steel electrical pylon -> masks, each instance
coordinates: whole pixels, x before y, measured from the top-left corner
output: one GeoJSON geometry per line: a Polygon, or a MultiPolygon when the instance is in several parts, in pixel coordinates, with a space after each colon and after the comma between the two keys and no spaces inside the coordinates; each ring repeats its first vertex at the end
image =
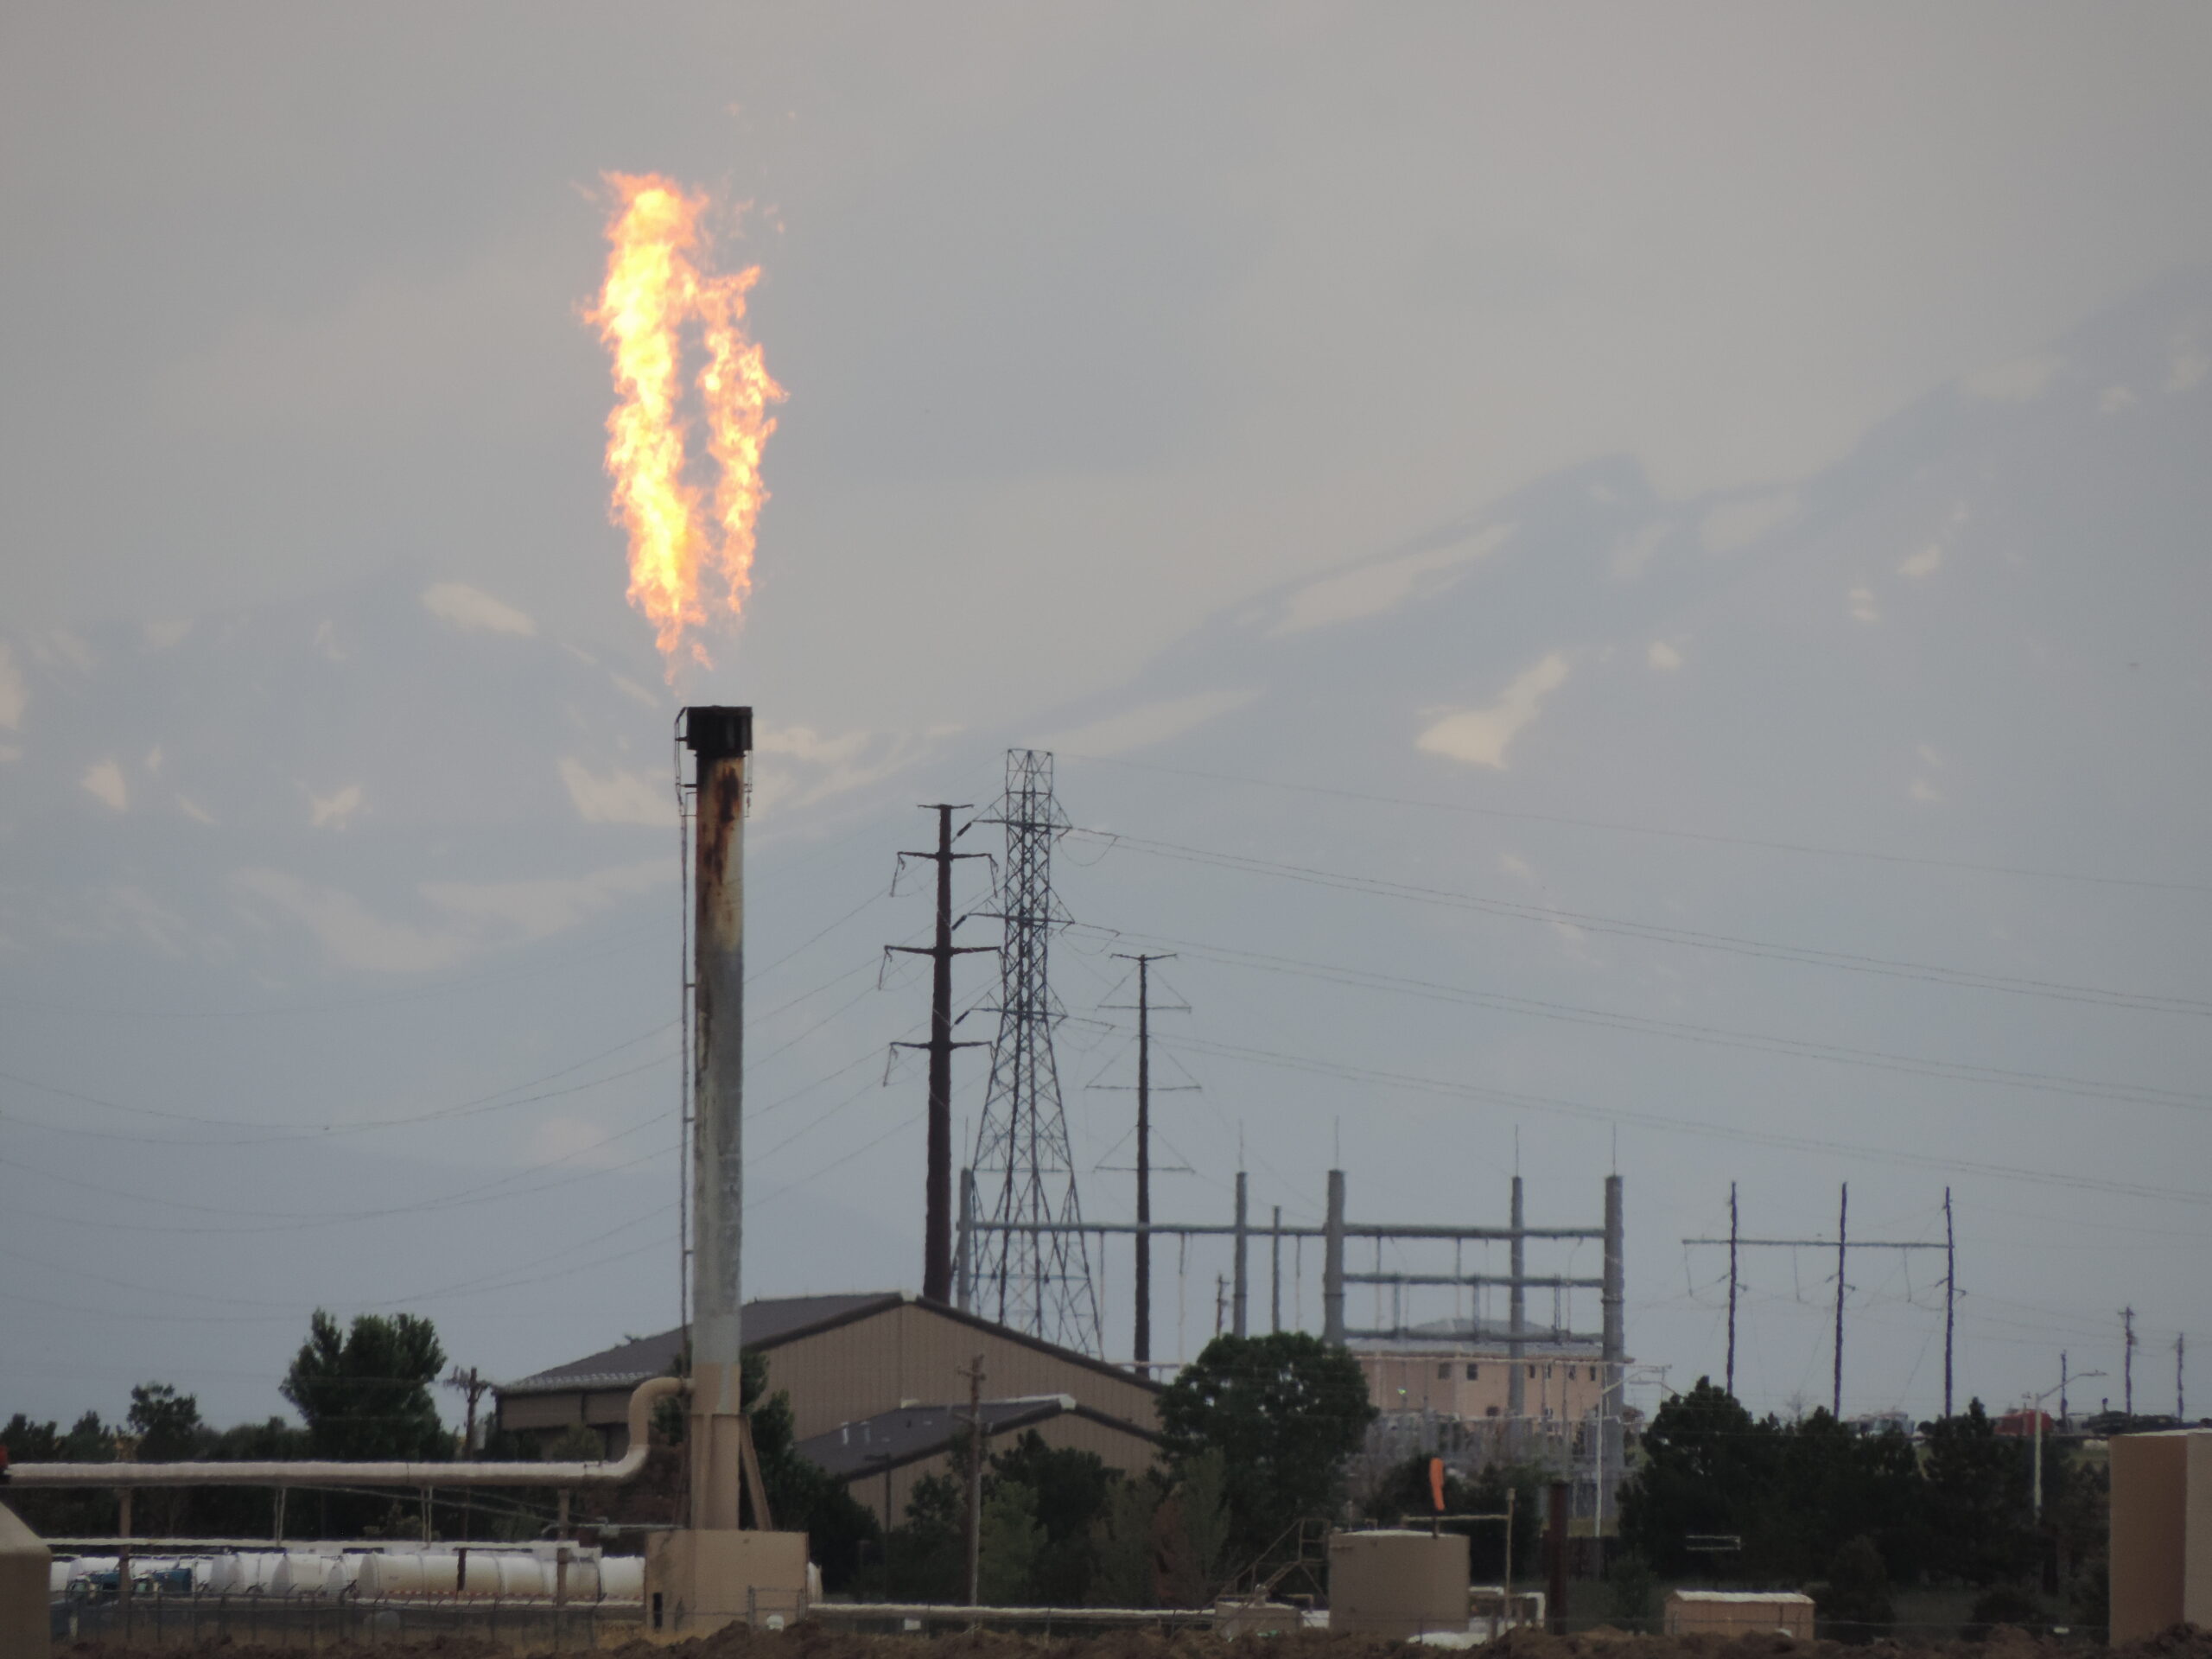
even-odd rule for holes
{"type": "Polygon", "coordinates": [[[1084,1233],[1076,1175],[1054,1056],[1053,1031],[1064,1014],[1049,986],[1050,937],[1070,919],[1054,895],[1051,878],[1051,848],[1070,826],[1054,796],[1052,756],[1046,752],[1015,749],[1007,753],[1006,791],[995,816],[982,821],[1003,825],[1007,841],[995,912],[1004,925],[998,1026],[974,1165],[981,1224],[971,1241],[971,1306],[1007,1325],[1090,1354],[1100,1355],[1100,1318],[1084,1233]]]}

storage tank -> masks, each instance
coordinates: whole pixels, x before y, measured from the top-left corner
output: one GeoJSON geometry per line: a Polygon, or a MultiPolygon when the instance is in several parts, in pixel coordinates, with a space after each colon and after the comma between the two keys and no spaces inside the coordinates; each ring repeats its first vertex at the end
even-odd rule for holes
{"type": "MultiPolygon", "coordinates": [[[[361,1557],[356,1581],[359,1594],[363,1599],[448,1598],[455,1595],[458,1578],[458,1558],[452,1551],[425,1551],[368,1554],[361,1557]]],[[[473,1552],[470,1565],[472,1580],[476,1575],[478,1562],[473,1552]]]]}

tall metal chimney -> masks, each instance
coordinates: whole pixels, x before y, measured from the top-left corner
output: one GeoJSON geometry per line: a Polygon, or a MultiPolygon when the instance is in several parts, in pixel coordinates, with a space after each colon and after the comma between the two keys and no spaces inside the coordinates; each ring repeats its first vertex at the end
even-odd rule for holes
{"type": "Polygon", "coordinates": [[[741,1143],[743,1033],[743,824],[747,760],[753,740],[750,707],[692,707],[683,710],[683,741],[694,755],[696,791],[694,894],[693,1217],[690,1448],[692,1527],[699,1530],[735,1529],[740,1524],[742,1158],[741,1143]]]}

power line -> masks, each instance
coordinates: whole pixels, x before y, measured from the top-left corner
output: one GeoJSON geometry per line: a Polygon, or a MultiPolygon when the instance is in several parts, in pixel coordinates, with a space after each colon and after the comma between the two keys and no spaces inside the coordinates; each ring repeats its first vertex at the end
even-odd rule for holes
{"type": "Polygon", "coordinates": [[[1926,982],[2141,1011],[2212,1018],[2212,1001],[2003,976],[1639,922],[1632,919],[1510,901],[1135,836],[1111,831],[1075,828],[1069,832],[1158,857],[1248,874],[1272,876],[1340,891],[1468,909],[1482,913],[1554,926],[1564,924],[1591,931],[1657,943],[1926,982]]]}
{"type": "Polygon", "coordinates": [[[1510,821],[1564,826],[1689,842],[1897,865],[2212,895],[2212,884],[2117,876],[1900,854],[1654,826],[1358,791],[1335,786],[1296,783],[1102,756],[1064,753],[1061,758],[1118,767],[1386,805],[1407,806],[1510,821]]]}
{"type": "Polygon", "coordinates": [[[1481,1101],[1605,1122],[1631,1123],[1663,1132],[1710,1136],[1799,1150],[1811,1150],[1916,1167],[1948,1169],[2006,1179],[2185,1204],[2212,1205],[2212,1192],[2057,1173],[1972,1160],[1902,1153],[1891,1149],[1612,1108],[1531,1095],[1195,1039],[1181,1039],[1179,1046],[1230,1058],[1440,1096],[1481,1101]]]}
{"type": "Polygon", "coordinates": [[[1950,1081],[1982,1083],[2081,1098],[2101,1098],[2145,1105],[2212,1109],[2212,1095],[1900,1054],[1504,994],[1363,969],[1172,938],[1073,924],[1077,929],[1108,934],[1116,939],[1172,944],[1185,954],[1227,966],[1312,979],[1384,993],[1488,1008],[1493,1011],[1624,1031],[1756,1052],[1772,1053],[1950,1081]]]}

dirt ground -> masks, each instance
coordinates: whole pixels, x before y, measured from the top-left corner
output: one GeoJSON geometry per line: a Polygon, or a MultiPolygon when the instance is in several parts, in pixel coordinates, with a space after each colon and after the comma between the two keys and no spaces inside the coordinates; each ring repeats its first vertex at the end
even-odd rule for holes
{"type": "MultiPolygon", "coordinates": [[[[639,1642],[601,1651],[617,1659],[1432,1659],[1440,1650],[1414,1644],[1310,1632],[1230,1643],[1200,1633],[1118,1632],[1084,1638],[1046,1639],[988,1631],[929,1637],[857,1635],[804,1624],[786,1633],[755,1634],[737,1629],[667,1646],[639,1642]]],[[[2039,1640],[2004,1630],[1984,1643],[1957,1642],[1911,1645],[1884,1641],[1862,1649],[1824,1642],[1794,1643],[1786,1637],[1681,1638],[1625,1635],[1602,1630],[1561,1637],[1516,1631],[1485,1651],[1493,1659],[1774,1659],[1784,1654],[1802,1659],[2081,1659],[2084,1644],[2039,1640]]],[[[56,1647],[59,1659],[309,1659],[308,1649],[213,1641],[186,1648],[149,1649],[91,1642],[56,1647]]],[[[416,1645],[345,1643],[315,1649],[312,1659],[524,1659],[512,1649],[483,1639],[446,1637],[416,1645]]],[[[2212,1659],[2212,1632],[2178,1627],[2149,1641],[2110,1650],[2113,1659],[2212,1659]]]]}

